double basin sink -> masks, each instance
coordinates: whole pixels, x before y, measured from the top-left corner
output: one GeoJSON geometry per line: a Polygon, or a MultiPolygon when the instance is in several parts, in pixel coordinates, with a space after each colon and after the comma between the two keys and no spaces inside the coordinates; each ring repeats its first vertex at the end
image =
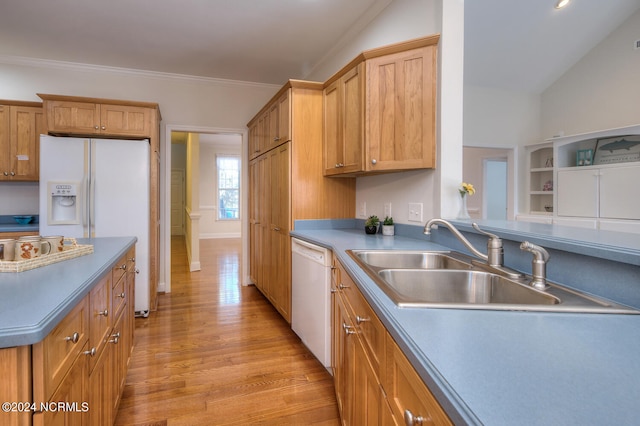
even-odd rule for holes
{"type": "Polygon", "coordinates": [[[548,289],[544,291],[538,290],[528,284],[532,277],[511,278],[483,270],[471,257],[457,252],[385,250],[348,250],[347,252],[390,298],[398,307],[478,309],[531,311],[639,314],[639,310],[604,299],[585,294],[548,281],[548,289]]]}

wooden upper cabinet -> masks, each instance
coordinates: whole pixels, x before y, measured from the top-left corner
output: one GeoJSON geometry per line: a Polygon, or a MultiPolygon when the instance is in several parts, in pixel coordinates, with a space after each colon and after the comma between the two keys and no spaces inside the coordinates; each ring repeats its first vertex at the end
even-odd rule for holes
{"type": "Polygon", "coordinates": [[[352,176],[369,173],[375,173],[435,167],[436,119],[437,46],[439,34],[364,52],[327,81],[324,88],[324,176],[339,175],[352,176]]]}
{"type": "Polygon", "coordinates": [[[435,164],[435,114],[436,86],[435,71],[437,50],[435,46],[427,46],[421,48],[375,58],[367,61],[366,66],[368,100],[367,104],[366,149],[365,155],[367,159],[366,170],[371,171],[426,168],[433,168],[435,164]]]}
{"type": "Polygon", "coordinates": [[[364,109],[363,64],[358,64],[324,89],[324,175],[332,175],[358,172],[363,169],[363,148],[362,144],[364,109]]]}
{"type": "Polygon", "coordinates": [[[12,105],[0,100],[0,181],[39,181],[39,136],[45,131],[42,104],[35,102],[9,101],[12,105]]]}
{"type": "Polygon", "coordinates": [[[291,89],[289,88],[278,97],[267,104],[256,117],[249,124],[249,154],[250,158],[254,158],[263,153],[282,144],[291,140],[291,89]]]}
{"type": "Polygon", "coordinates": [[[157,105],[143,102],[117,101],[101,100],[90,98],[82,98],[66,96],[38,94],[43,99],[46,116],[47,132],[52,134],[98,136],[113,136],[136,137],[144,138],[151,137],[156,125],[157,105]]]}

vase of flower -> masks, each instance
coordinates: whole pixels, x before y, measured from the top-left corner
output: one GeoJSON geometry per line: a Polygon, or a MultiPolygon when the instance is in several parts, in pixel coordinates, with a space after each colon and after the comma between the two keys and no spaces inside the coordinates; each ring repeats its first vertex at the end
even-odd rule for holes
{"type": "Polygon", "coordinates": [[[463,182],[459,189],[459,193],[461,197],[461,201],[460,208],[459,212],[456,218],[458,219],[465,220],[471,219],[471,218],[468,212],[467,203],[467,196],[475,194],[475,189],[472,184],[463,182]]]}

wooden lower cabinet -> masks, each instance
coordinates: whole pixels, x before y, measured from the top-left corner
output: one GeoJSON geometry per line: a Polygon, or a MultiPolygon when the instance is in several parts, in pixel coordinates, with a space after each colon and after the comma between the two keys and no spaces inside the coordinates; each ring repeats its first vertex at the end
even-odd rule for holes
{"type": "Polygon", "coordinates": [[[99,282],[43,340],[33,345],[0,349],[0,397],[1,401],[32,402],[32,409],[12,412],[8,414],[0,413],[0,424],[14,426],[62,426],[109,425],[113,424],[123,390],[133,344],[135,271],[135,252],[133,247],[99,282]],[[128,265],[123,272],[121,265],[128,265]]]}
{"type": "MultiPolygon", "coordinates": [[[[77,357],[65,377],[47,403],[48,408],[33,414],[33,426],[59,426],[76,425],[80,426],[87,425],[89,414],[93,412],[92,401],[87,399],[87,393],[91,389],[87,387],[88,383],[88,357],[81,352],[77,357]]],[[[82,349],[86,349],[89,344],[85,344],[82,349]]]]}
{"type": "Polygon", "coordinates": [[[366,301],[353,281],[334,256],[332,280],[332,310],[333,314],[332,335],[332,365],[337,400],[343,425],[400,425],[405,424],[428,425],[451,425],[451,422],[436,400],[366,301]],[[413,416],[414,423],[406,422],[409,416],[413,416]]]}

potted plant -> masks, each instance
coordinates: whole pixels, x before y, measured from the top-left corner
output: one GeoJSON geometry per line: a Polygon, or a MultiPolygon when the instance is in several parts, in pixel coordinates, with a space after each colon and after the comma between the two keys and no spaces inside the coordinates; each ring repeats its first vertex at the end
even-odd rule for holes
{"type": "Polygon", "coordinates": [[[365,222],[365,230],[366,234],[376,234],[378,230],[379,220],[379,219],[376,215],[372,215],[368,217],[368,218],[365,222]]]}
{"type": "Polygon", "coordinates": [[[389,216],[386,216],[382,224],[382,231],[383,235],[388,235],[393,236],[394,234],[394,225],[393,218],[389,216]]]}

